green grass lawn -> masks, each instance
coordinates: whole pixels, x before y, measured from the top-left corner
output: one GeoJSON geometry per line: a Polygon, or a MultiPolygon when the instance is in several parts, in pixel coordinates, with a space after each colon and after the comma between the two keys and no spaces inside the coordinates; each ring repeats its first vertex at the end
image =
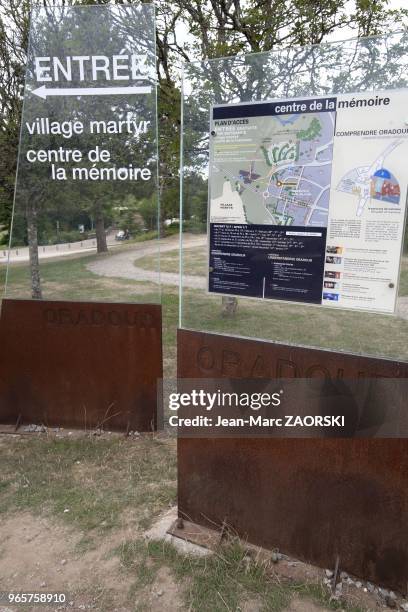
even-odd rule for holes
{"type": "Polygon", "coordinates": [[[199,301],[194,290],[185,290],[183,319],[185,327],[193,329],[203,329],[219,333],[226,333],[301,345],[376,356],[385,356],[397,359],[408,359],[408,321],[392,316],[341,310],[331,310],[324,308],[277,303],[257,303],[253,300],[239,300],[238,310],[234,317],[224,319],[221,314],[220,298],[209,295],[203,296],[199,301]]]}
{"type": "Polygon", "coordinates": [[[136,516],[136,523],[145,528],[150,525],[156,515],[170,504],[174,504],[176,495],[176,459],[173,440],[158,441],[148,438],[138,440],[136,445],[121,437],[116,436],[109,440],[89,437],[54,439],[34,437],[7,440],[15,443],[0,445],[2,472],[0,478],[0,515],[8,512],[29,511],[34,514],[41,513],[58,518],[81,529],[85,534],[92,530],[103,533],[117,527],[121,523],[123,514],[130,511],[136,516]]]}
{"type": "MultiPolygon", "coordinates": [[[[160,302],[159,289],[154,283],[140,283],[118,278],[111,278],[99,276],[87,270],[86,265],[99,257],[106,257],[106,255],[98,256],[94,254],[58,258],[41,263],[42,290],[44,299],[77,300],[109,301],[124,302],[160,302]]],[[[10,267],[7,292],[7,297],[14,298],[30,298],[31,290],[29,268],[27,264],[15,264],[10,267]]],[[[4,285],[5,273],[4,266],[1,270],[0,282],[4,285]]],[[[116,249],[110,252],[114,255],[120,251],[116,249]]]]}
{"type": "MultiPolygon", "coordinates": [[[[208,251],[206,246],[185,249],[183,261],[183,274],[190,275],[205,276],[206,270],[207,255],[208,251]]],[[[160,268],[161,272],[178,273],[179,271],[179,250],[160,253],[160,268]]],[[[149,270],[154,269],[154,258],[147,256],[136,260],[135,262],[135,266],[149,270]]]]}
{"type": "MultiPolygon", "coordinates": [[[[201,247],[187,248],[184,250],[183,261],[183,273],[189,275],[206,276],[206,269],[208,254],[208,249],[206,245],[201,247]]],[[[160,271],[174,273],[179,271],[179,253],[177,249],[176,251],[165,252],[160,255],[160,271]]],[[[399,296],[408,296],[408,255],[402,258],[399,291],[399,296]]],[[[155,263],[155,259],[150,256],[146,256],[137,260],[134,264],[138,267],[149,270],[154,269],[155,263]]]]}
{"type": "MultiPolygon", "coordinates": [[[[263,302],[251,299],[240,299],[236,316],[227,318],[222,316],[221,297],[209,294],[203,290],[185,288],[183,294],[183,327],[258,338],[369,355],[384,356],[397,359],[408,359],[408,321],[394,316],[274,302],[263,302]]],[[[153,283],[98,276],[87,270],[86,264],[99,256],[93,254],[85,256],[68,258],[44,262],[41,267],[44,298],[53,299],[137,302],[159,302],[159,288],[153,283]]],[[[178,320],[178,290],[177,286],[163,285],[162,299],[165,373],[170,376],[175,376],[175,337],[178,320]]],[[[28,266],[18,264],[10,268],[8,297],[30,297],[30,283],[28,266]]],[[[206,247],[186,249],[184,257],[185,275],[205,275],[206,247]]],[[[178,272],[178,250],[162,253],[161,263],[163,272],[178,272]]],[[[408,258],[404,257],[402,266],[400,288],[400,295],[408,295],[408,258]]],[[[135,260],[138,267],[156,270],[157,258],[150,256],[135,260]]],[[[0,280],[4,279],[5,269],[1,268],[0,280]]]]}
{"type": "Polygon", "coordinates": [[[405,256],[402,258],[401,269],[399,287],[399,296],[407,296],[408,294],[408,256],[405,256]]]}
{"type": "MultiPolygon", "coordinates": [[[[238,335],[343,351],[402,359],[408,359],[408,321],[393,316],[354,311],[307,306],[275,302],[263,302],[251,299],[240,299],[237,313],[233,318],[224,319],[221,310],[221,298],[201,291],[186,288],[183,292],[183,325],[188,328],[238,335]]],[[[206,276],[207,247],[184,250],[183,264],[185,275],[206,276]]],[[[161,254],[161,270],[165,272],[177,272],[179,264],[178,250],[161,254]]],[[[408,296],[408,257],[404,257],[402,261],[399,291],[400,296],[408,296]]],[[[136,261],[136,266],[151,270],[155,261],[148,256],[136,261]]]]}

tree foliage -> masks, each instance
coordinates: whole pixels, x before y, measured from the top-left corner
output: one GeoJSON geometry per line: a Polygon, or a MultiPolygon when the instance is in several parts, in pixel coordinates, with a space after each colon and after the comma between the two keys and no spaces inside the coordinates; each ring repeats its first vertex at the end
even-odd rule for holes
{"type": "MultiPolygon", "coordinates": [[[[390,11],[385,0],[285,0],[156,0],[157,30],[156,39],[159,94],[158,100],[161,210],[163,218],[178,217],[178,181],[180,130],[180,69],[183,62],[271,50],[284,46],[295,46],[321,43],[329,38],[334,32],[345,31],[345,37],[350,37],[350,27],[357,36],[367,36],[385,32],[407,22],[408,11],[390,11]]],[[[0,0],[0,224],[9,227],[10,222],[16,169],[26,53],[28,38],[30,5],[34,5],[33,0],[0,0]]],[[[109,4],[112,0],[62,0],[62,4],[71,5],[109,4]]],[[[62,5],[52,0],[43,0],[43,6],[62,5]]],[[[132,4],[132,0],[116,0],[116,4],[132,4]]],[[[196,218],[203,218],[202,212],[197,211],[196,218]]],[[[196,182],[201,179],[192,177],[196,182]]]]}

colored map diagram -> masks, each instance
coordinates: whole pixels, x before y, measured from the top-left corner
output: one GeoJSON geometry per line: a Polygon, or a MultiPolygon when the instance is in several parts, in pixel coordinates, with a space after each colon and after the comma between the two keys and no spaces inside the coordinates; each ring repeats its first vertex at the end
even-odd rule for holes
{"type": "Polygon", "coordinates": [[[395,177],[384,165],[387,157],[392,151],[403,142],[396,140],[387,146],[377,158],[369,165],[354,168],[345,174],[337,187],[337,190],[343,192],[351,194],[357,197],[356,212],[356,216],[361,216],[368,201],[372,199],[383,202],[399,205],[400,201],[400,187],[398,181],[395,177]]]}
{"type": "Polygon", "coordinates": [[[333,150],[335,112],[317,112],[313,113],[274,116],[250,117],[246,125],[229,125],[220,121],[213,121],[213,132],[210,171],[210,221],[217,223],[236,223],[327,227],[333,150]]]}

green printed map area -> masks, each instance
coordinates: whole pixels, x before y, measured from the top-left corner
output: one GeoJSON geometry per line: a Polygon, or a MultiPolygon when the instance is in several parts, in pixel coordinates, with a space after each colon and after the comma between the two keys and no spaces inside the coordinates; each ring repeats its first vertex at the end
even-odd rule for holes
{"type": "Polygon", "coordinates": [[[210,221],[216,222],[327,227],[330,189],[335,113],[331,112],[260,117],[250,117],[247,125],[227,125],[221,121],[214,121],[212,127],[215,133],[211,141],[210,184],[210,221]]]}

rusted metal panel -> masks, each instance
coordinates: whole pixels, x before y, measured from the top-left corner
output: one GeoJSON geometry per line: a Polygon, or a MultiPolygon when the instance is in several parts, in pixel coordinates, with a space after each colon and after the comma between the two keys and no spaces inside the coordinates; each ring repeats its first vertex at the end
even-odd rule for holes
{"type": "Polygon", "coordinates": [[[157,383],[162,377],[161,305],[19,300],[5,299],[2,304],[0,324],[1,355],[0,406],[0,423],[16,423],[20,414],[22,423],[42,423],[48,426],[91,428],[102,426],[106,429],[149,431],[156,426],[157,383]]]}
{"type": "Polygon", "coordinates": [[[215,334],[185,330],[178,330],[178,367],[184,378],[202,378],[220,377],[243,378],[279,378],[325,376],[333,378],[352,378],[366,376],[377,376],[395,378],[408,376],[408,363],[348,354],[346,353],[314,349],[257,340],[244,339],[215,334]]]}
{"type": "MultiPolygon", "coordinates": [[[[179,498],[179,515],[189,520],[212,528],[227,522],[242,537],[257,545],[280,550],[305,561],[325,567],[333,567],[338,554],[342,569],[361,577],[407,593],[408,569],[408,439],[198,439],[180,438],[178,442],[179,498]]],[[[361,376],[408,377],[407,363],[228,337],[215,334],[179,330],[178,335],[178,378],[243,377],[300,377],[323,376],[353,378],[361,376]]],[[[296,407],[291,407],[291,412],[296,413],[296,407]]]]}

